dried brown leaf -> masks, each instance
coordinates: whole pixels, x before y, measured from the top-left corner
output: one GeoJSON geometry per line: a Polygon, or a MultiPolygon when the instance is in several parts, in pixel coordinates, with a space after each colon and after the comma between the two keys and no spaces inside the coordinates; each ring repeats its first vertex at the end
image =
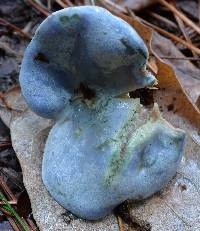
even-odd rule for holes
{"type": "Polygon", "coordinates": [[[151,56],[152,54],[155,58],[158,70],[156,77],[158,80],[158,84],[159,90],[155,94],[155,102],[157,102],[162,109],[164,118],[165,118],[175,126],[182,128],[190,132],[195,133],[196,139],[200,128],[200,112],[196,105],[192,101],[187,94],[185,90],[177,77],[175,72],[172,67],[160,59],[159,57],[153,49],[151,45],[152,39],[154,39],[152,30],[137,20],[127,16],[121,15],[120,16],[135,28],[140,35],[142,37],[149,48],[151,56]]]}

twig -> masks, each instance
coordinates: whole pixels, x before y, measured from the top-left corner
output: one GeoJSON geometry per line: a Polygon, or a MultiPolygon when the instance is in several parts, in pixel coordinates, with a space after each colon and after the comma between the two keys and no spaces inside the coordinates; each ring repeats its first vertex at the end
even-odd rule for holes
{"type": "Polygon", "coordinates": [[[49,13],[48,9],[45,8],[34,1],[32,0],[27,0],[27,3],[28,1],[30,5],[31,5],[40,12],[47,17],[48,16],[50,15],[50,11],[49,13]]]}
{"type": "Polygon", "coordinates": [[[113,2],[109,0],[99,0],[100,3],[101,1],[101,5],[102,3],[105,7],[108,3],[109,6],[114,8],[119,12],[127,13],[127,12],[126,8],[122,7],[121,6],[116,4],[113,2]]]}
{"type": "MultiPolygon", "coordinates": [[[[176,20],[183,35],[185,39],[189,44],[193,44],[191,39],[190,38],[187,34],[185,30],[185,27],[183,21],[175,15],[174,16],[176,20]]],[[[192,53],[195,58],[199,58],[198,57],[194,51],[192,49],[191,51],[192,53]]]]}
{"type": "Polygon", "coordinates": [[[47,0],[47,7],[48,11],[51,11],[52,4],[52,0],[47,0]]]}
{"type": "Polygon", "coordinates": [[[73,7],[75,5],[69,0],[64,0],[62,1],[68,5],[68,6],[73,7]]]}
{"type": "MultiPolygon", "coordinates": [[[[186,41],[169,32],[168,32],[161,28],[155,25],[150,23],[143,19],[137,16],[138,19],[143,23],[152,28],[158,32],[171,39],[175,41],[180,43],[189,49],[194,51],[195,52],[200,55],[200,49],[196,47],[192,44],[190,44],[186,41]]],[[[116,5],[117,4],[113,4],[111,5],[115,8],[111,10],[111,8],[107,6],[106,2],[111,2],[107,0],[105,1],[99,0],[101,3],[103,5],[115,13],[117,9],[120,10],[124,9],[125,13],[126,13],[130,11],[132,12],[129,8],[129,11],[125,8],[125,9],[120,7],[116,5]]]]}
{"type": "MultiPolygon", "coordinates": [[[[169,32],[168,32],[161,28],[155,25],[150,23],[143,19],[135,15],[132,10],[128,8],[128,10],[126,7],[126,12],[128,12],[131,17],[136,18],[143,23],[148,26],[160,33],[169,38],[175,41],[180,43],[189,49],[194,51],[195,52],[200,55],[200,49],[196,47],[192,44],[190,44],[186,41],[169,32]]],[[[112,9],[104,3],[106,2],[104,1],[98,0],[102,3],[101,4],[108,8],[111,12],[113,12],[117,14],[116,8],[112,9]]],[[[115,3],[113,6],[115,7],[115,3]]]]}
{"type": "Polygon", "coordinates": [[[0,41],[0,48],[4,50],[5,50],[6,54],[9,56],[13,57],[17,57],[21,56],[22,58],[22,54],[20,54],[15,51],[6,44],[0,41]]]}
{"type": "Polygon", "coordinates": [[[55,2],[63,8],[67,8],[69,6],[60,0],[55,0],[55,2]]]}
{"type": "Polygon", "coordinates": [[[198,12],[199,22],[199,26],[200,24],[200,0],[198,0],[198,12]]]}
{"type": "Polygon", "coordinates": [[[182,60],[198,61],[200,61],[200,58],[196,57],[172,57],[162,56],[159,58],[164,59],[169,59],[182,60]]]}
{"type": "Polygon", "coordinates": [[[192,44],[191,40],[187,34],[185,30],[185,27],[183,21],[178,17],[174,14],[174,16],[179,26],[180,30],[182,33],[186,41],[190,43],[191,44],[192,44]]]}
{"type": "Polygon", "coordinates": [[[7,21],[6,19],[0,18],[0,24],[1,24],[5,26],[7,26],[14,30],[18,32],[26,38],[30,40],[32,38],[31,35],[25,32],[21,29],[15,25],[7,21]]]}
{"type": "MultiPolygon", "coordinates": [[[[8,203],[11,204],[16,205],[17,203],[17,199],[13,193],[12,193],[10,189],[7,185],[2,176],[0,176],[0,187],[6,194],[8,199],[9,199],[8,203]]],[[[0,205],[6,204],[4,202],[0,201],[0,205]]]]}
{"type": "Polygon", "coordinates": [[[6,215],[8,220],[15,231],[30,231],[29,226],[25,220],[21,217],[19,215],[16,211],[17,198],[15,196],[7,185],[4,179],[0,175],[0,211],[1,211],[6,215]],[[12,203],[13,205],[13,206],[11,205],[12,203]]]}
{"type": "Polygon", "coordinates": [[[185,41],[182,39],[169,32],[168,32],[161,28],[155,25],[150,23],[143,19],[135,15],[132,10],[128,8],[127,10],[128,10],[130,16],[134,18],[136,18],[143,23],[152,28],[158,32],[175,41],[180,43],[190,49],[194,51],[198,54],[200,55],[200,49],[196,47],[192,44],[190,44],[186,41],[185,41]]]}
{"type": "Polygon", "coordinates": [[[26,22],[28,23],[24,26],[23,31],[27,33],[30,31],[31,31],[32,23],[32,21],[28,21],[30,22],[26,22]]]}
{"type": "MultiPolygon", "coordinates": [[[[193,45],[197,47],[200,47],[200,38],[199,34],[190,27],[185,25],[185,32],[191,40],[193,45]]],[[[182,35],[179,37],[183,39],[185,37],[182,35]]]]}
{"type": "Polygon", "coordinates": [[[95,0],[90,0],[91,4],[91,5],[95,6],[95,0]]]}
{"type": "Polygon", "coordinates": [[[119,228],[119,231],[125,231],[125,225],[122,219],[119,215],[117,215],[117,219],[119,228]]]}
{"type": "Polygon", "coordinates": [[[0,149],[3,148],[11,147],[13,145],[9,142],[7,143],[0,143],[0,149]]]}
{"type": "Polygon", "coordinates": [[[12,214],[5,209],[1,207],[0,208],[1,213],[2,212],[7,216],[12,216],[12,214]]]}
{"type": "Polygon", "coordinates": [[[0,200],[4,202],[5,204],[6,205],[2,205],[3,209],[4,209],[13,216],[14,216],[16,220],[22,227],[24,231],[30,231],[30,230],[25,222],[19,215],[12,206],[11,206],[2,192],[0,192],[0,200]]]}
{"type": "Polygon", "coordinates": [[[22,191],[24,191],[24,189],[21,185],[17,184],[20,182],[16,183],[16,181],[19,181],[17,179],[10,177],[8,173],[6,172],[5,171],[1,166],[0,171],[0,175],[3,174],[4,176],[5,178],[6,176],[7,181],[10,181],[14,184],[22,191]]]}
{"type": "Polygon", "coordinates": [[[172,206],[166,203],[164,204],[170,209],[171,209],[172,212],[183,222],[186,226],[191,227],[191,225],[187,222],[184,220],[184,218],[179,215],[172,207],[172,206]]]}
{"type": "Polygon", "coordinates": [[[41,0],[32,0],[35,2],[39,5],[44,8],[46,8],[46,4],[45,6],[41,0]]]}
{"type": "Polygon", "coordinates": [[[170,20],[154,12],[149,11],[148,13],[155,18],[161,21],[175,29],[177,29],[178,28],[176,24],[170,20]]]}
{"type": "Polygon", "coordinates": [[[8,215],[7,219],[12,227],[14,231],[22,231],[17,225],[15,222],[16,221],[12,218],[14,217],[9,217],[8,215]]]}
{"type": "Polygon", "coordinates": [[[151,64],[149,61],[147,64],[147,66],[155,76],[157,73],[157,72],[156,68],[152,65],[151,64]]]}
{"type": "Polygon", "coordinates": [[[1,106],[5,106],[6,109],[11,110],[12,109],[8,103],[7,102],[3,93],[0,92],[0,99],[3,105],[0,105],[1,106]]]}
{"type": "Polygon", "coordinates": [[[185,15],[181,12],[175,7],[171,4],[164,0],[159,0],[159,4],[160,3],[166,7],[180,18],[187,24],[191,27],[199,34],[200,34],[200,27],[197,25],[185,15]]]}
{"type": "Polygon", "coordinates": [[[192,44],[191,44],[184,40],[169,32],[168,32],[161,28],[155,25],[150,23],[143,19],[137,16],[138,19],[142,22],[148,26],[152,28],[158,32],[171,39],[175,41],[180,43],[189,49],[193,50],[195,52],[199,55],[200,55],[200,49],[196,47],[192,44]]]}
{"type": "Polygon", "coordinates": [[[199,95],[195,103],[200,110],[200,95],[199,95]]]}
{"type": "MultiPolygon", "coordinates": [[[[180,17],[179,17],[173,12],[175,18],[179,26],[180,30],[182,33],[185,39],[188,43],[193,44],[191,39],[190,38],[187,34],[186,32],[184,23],[180,17]]],[[[198,58],[195,52],[191,50],[192,53],[194,57],[198,58]]],[[[176,4],[174,0],[172,2],[172,3],[176,8],[176,4]]]]}
{"type": "Polygon", "coordinates": [[[185,26],[185,29],[186,33],[190,35],[190,37],[192,40],[195,36],[196,37],[197,34],[192,28],[187,26],[186,28],[185,26]]]}

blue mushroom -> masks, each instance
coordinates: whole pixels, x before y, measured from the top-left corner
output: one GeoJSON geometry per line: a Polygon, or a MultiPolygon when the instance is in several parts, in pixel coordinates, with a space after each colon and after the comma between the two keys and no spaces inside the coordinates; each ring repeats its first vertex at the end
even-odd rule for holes
{"type": "Polygon", "coordinates": [[[55,123],[49,134],[45,147],[42,168],[42,177],[45,185],[52,196],[65,208],[81,218],[92,220],[100,219],[108,214],[118,205],[127,199],[139,200],[147,198],[164,187],[175,174],[182,157],[184,146],[185,134],[182,130],[173,128],[169,123],[162,118],[157,105],[149,112],[141,105],[138,99],[119,97],[121,95],[140,88],[151,86],[156,83],[156,78],[146,70],[148,55],[147,47],[134,29],[124,21],[102,8],[94,6],[83,6],[79,7],[73,7],[58,11],[49,16],[39,27],[34,37],[26,50],[20,73],[20,82],[23,94],[29,106],[34,112],[43,117],[54,119],[55,123]]]}
{"type": "Polygon", "coordinates": [[[132,90],[153,84],[156,80],[152,75],[146,72],[146,64],[148,56],[148,51],[143,41],[132,27],[120,18],[114,16],[106,10],[99,7],[83,6],[81,7],[74,7],[58,11],[49,16],[39,27],[34,37],[26,50],[20,74],[20,81],[23,93],[29,106],[38,114],[44,117],[51,118],[55,118],[64,108],[68,107],[68,102],[71,94],[83,84],[92,89],[103,89],[108,91],[113,95],[121,94],[132,90]]]}

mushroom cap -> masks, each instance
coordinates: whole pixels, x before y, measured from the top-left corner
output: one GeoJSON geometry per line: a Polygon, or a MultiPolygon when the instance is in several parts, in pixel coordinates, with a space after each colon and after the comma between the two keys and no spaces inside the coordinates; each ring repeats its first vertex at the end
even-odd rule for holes
{"type": "Polygon", "coordinates": [[[155,78],[146,72],[146,66],[148,55],[148,51],[146,46],[141,38],[131,26],[123,20],[113,15],[104,8],[93,6],[81,6],[79,7],[71,7],[56,12],[51,15],[40,25],[26,51],[23,61],[20,74],[20,83],[22,88],[22,92],[28,104],[34,112],[44,117],[51,118],[56,118],[62,110],[68,106],[68,100],[80,86],[80,84],[84,84],[95,90],[103,90],[112,95],[117,95],[146,86],[151,85],[155,82],[155,78]]]}

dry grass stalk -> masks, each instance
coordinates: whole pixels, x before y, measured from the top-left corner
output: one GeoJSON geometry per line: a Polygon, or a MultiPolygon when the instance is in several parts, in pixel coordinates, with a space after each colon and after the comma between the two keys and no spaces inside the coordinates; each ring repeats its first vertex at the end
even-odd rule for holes
{"type": "Polygon", "coordinates": [[[140,21],[146,25],[152,28],[161,34],[173,40],[174,41],[181,43],[183,45],[189,49],[193,51],[199,55],[200,55],[200,49],[196,47],[192,44],[191,44],[175,35],[169,32],[168,32],[161,28],[153,24],[152,24],[141,18],[139,18],[140,21]]]}
{"type": "Polygon", "coordinates": [[[64,3],[71,7],[75,6],[74,5],[70,0],[63,0],[64,3]]]}
{"type": "Polygon", "coordinates": [[[192,28],[199,34],[200,34],[200,27],[197,25],[184,14],[180,11],[172,4],[171,4],[164,0],[159,0],[159,2],[180,18],[188,25],[192,28]]]}
{"type": "Polygon", "coordinates": [[[177,25],[175,23],[168,19],[154,12],[149,11],[148,13],[152,16],[160,21],[164,22],[165,24],[175,29],[178,29],[177,25]]]}
{"type": "Polygon", "coordinates": [[[28,3],[40,12],[47,17],[49,14],[50,16],[50,11],[49,13],[48,9],[45,8],[36,2],[32,0],[27,0],[28,3]]]}
{"type": "Polygon", "coordinates": [[[61,0],[55,0],[55,2],[63,8],[67,8],[69,6],[61,0]]]}
{"type": "Polygon", "coordinates": [[[30,40],[32,38],[31,35],[25,32],[21,29],[15,25],[7,21],[6,19],[0,18],[0,24],[6,26],[7,26],[14,30],[18,32],[24,37],[30,40]]]}

